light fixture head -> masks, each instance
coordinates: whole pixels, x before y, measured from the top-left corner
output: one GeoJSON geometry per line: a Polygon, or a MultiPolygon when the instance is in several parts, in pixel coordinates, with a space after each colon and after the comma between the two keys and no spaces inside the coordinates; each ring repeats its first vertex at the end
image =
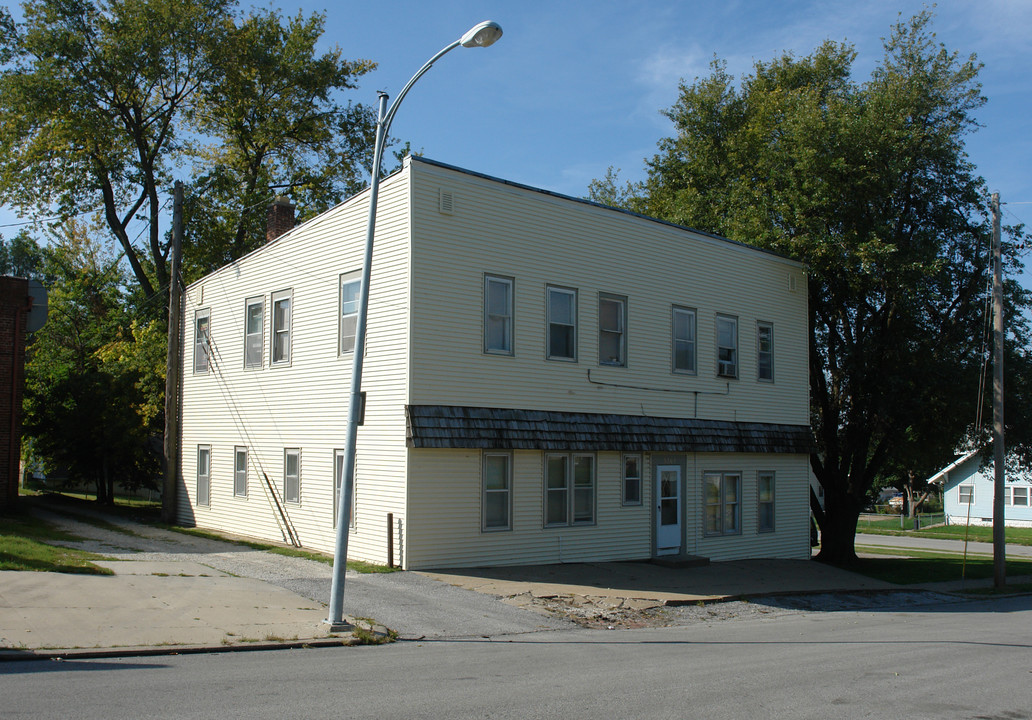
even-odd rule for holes
{"type": "Polygon", "coordinates": [[[466,32],[460,40],[460,44],[464,47],[485,47],[489,46],[498,40],[502,35],[502,29],[500,25],[493,21],[485,21],[478,24],[466,32]]]}

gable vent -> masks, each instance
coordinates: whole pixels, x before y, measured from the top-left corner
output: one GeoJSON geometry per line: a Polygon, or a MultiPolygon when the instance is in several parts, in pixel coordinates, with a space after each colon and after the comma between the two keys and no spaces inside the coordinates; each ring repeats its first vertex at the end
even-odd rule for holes
{"type": "Polygon", "coordinates": [[[452,215],[454,211],[454,199],[452,191],[440,190],[439,199],[439,213],[447,215],[452,215]]]}
{"type": "Polygon", "coordinates": [[[797,292],[797,276],[793,273],[788,273],[788,290],[791,292],[797,292]]]}

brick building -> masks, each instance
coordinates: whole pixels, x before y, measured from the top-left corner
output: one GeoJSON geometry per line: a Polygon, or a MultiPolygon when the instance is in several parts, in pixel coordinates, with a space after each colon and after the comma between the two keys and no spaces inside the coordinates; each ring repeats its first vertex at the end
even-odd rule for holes
{"type": "Polygon", "coordinates": [[[26,318],[30,303],[28,281],[23,278],[0,276],[0,513],[13,509],[18,493],[21,427],[21,408],[24,374],[26,331],[26,318]]]}

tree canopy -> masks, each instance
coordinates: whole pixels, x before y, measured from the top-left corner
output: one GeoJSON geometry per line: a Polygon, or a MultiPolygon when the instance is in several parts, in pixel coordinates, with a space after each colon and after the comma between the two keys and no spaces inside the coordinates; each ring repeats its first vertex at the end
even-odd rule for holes
{"type": "MultiPolygon", "coordinates": [[[[817,448],[810,462],[824,493],[824,507],[811,503],[822,529],[821,558],[841,562],[855,561],[853,542],[858,514],[876,477],[905,467],[925,477],[941,465],[964,439],[972,439],[985,337],[984,315],[990,233],[988,192],[964,151],[964,137],[977,127],[974,112],[985,102],[977,78],[980,66],[974,56],[963,58],[935,41],[930,12],[899,22],[885,42],[885,55],[865,83],[852,78],[855,51],[851,45],[827,41],[805,58],[789,54],[760,63],[738,85],[718,59],[707,76],[680,85],[680,99],[666,112],[676,130],[647,164],[647,180],[623,191],[612,174],[592,185],[593,197],[621,199],[634,210],[781,252],[806,263],[809,279],[810,391],[817,448]]],[[[1028,297],[1012,282],[1008,288],[1012,307],[1028,307],[1028,297]]]]}
{"type": "Polygon", "coordinates": [[[375,66],[369,61],[345,61],[337,49],[319,55],[314,48],[323,30],[322,16],[298,17],[286,23],[276,11],[260,10],[238,19],[232,0],[26,0],[23,23],[13,23],[5,12],[0,22],[0,200],[26,211],[58,212],[63,218],[99,210],[144,295],[150,298],[168,286],[168,245],[160,224],[175,171],[193,171],[199,180],[195,188],[197,228],[192,237],[201,264],[221,263],[246,251],[254,231],[255,203],[272,200],[270,185],[288,185],[314,210],[336,201],[343,189],[354,187],[372,122],[363,106],[343,102],[337,95],[375,66]],[[144,250],[139,249],[131,224],[144,219],[144,250]]]}

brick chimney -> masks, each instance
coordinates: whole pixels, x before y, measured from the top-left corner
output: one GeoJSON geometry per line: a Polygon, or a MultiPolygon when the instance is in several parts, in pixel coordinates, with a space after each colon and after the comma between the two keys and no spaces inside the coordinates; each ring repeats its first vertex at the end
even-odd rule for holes
{"type": "Polygon", "coordinates": [[[294,228],[295,222],[295,206],[285,197],[280,196],[275,199],[268,209],[266,239],[268,243],[294,228]]]}

